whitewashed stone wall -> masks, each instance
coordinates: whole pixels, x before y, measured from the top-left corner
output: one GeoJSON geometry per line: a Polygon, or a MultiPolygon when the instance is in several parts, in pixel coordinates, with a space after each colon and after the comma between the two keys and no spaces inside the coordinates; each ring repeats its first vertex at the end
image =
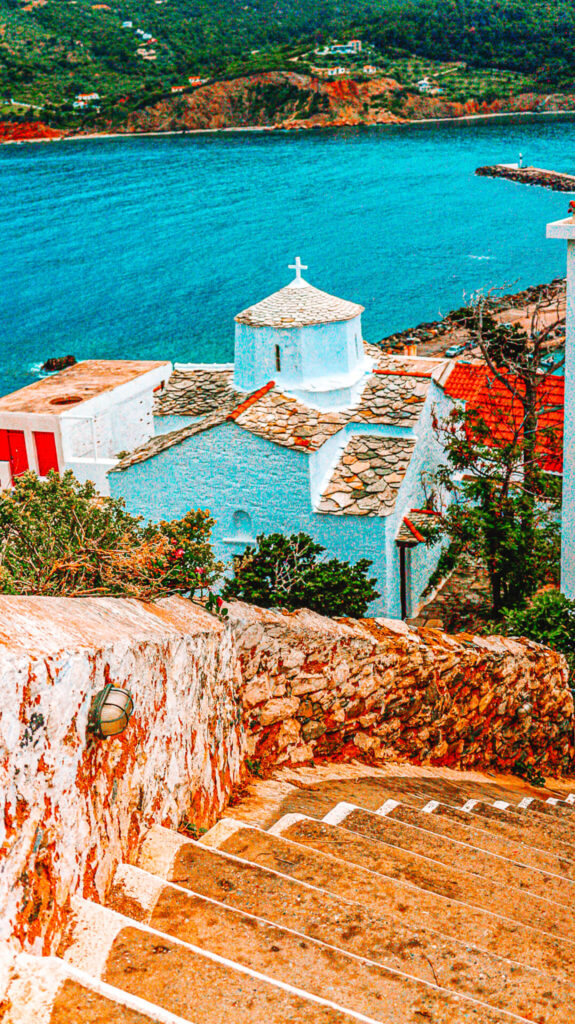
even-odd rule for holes
{"type": "Polygon", "coordinates": [[[56,947],[67,896],[78,890],[97,900],[103,896],[117,862],[134,854],[141,833],[154,822],[177,828],[186,817],[199,825],[213,823],[239,777],[242,758],[241,716],[238,701],[238,665],[230,631],[191,602],[174,597],[153,606],[130,600],[0,597],[0,939],[11,937],[35,951],[56,947]],[[86,733],[91,698],[108,681],[129,687],[135,699],[135,711],[126,733],[114,739],[98,740],[86,733]]]}

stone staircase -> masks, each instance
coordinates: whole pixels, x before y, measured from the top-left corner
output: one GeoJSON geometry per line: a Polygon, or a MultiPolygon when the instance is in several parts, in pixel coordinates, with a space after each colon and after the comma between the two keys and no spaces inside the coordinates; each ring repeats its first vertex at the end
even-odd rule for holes
{"type": "Polygon", "coordinates": [[[157,826],[148,831],[136,863],[119,865],[106,906],[77,897],[72,902],[69,927],[56,957],[17,956],[11,967],[12,978],[0,1017],[8,1024],[190,1024],[281,1024],[285,1021],[336,1024],[358,1021],[388,1024],[503,1024],[508,1021],[572,1024],[575,1018],[575,800],[566,786],[541,791],[515,780],[398,765],[386,769],[336,765],[279,772],[272,780],[258,781],[199,842],[157,826]]]}

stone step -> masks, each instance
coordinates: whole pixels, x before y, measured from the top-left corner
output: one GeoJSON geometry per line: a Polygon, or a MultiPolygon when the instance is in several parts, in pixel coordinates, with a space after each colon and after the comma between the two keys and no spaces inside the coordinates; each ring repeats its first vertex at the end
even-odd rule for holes
{"type": "Polygon", "coordinates": [[[129,994],[101,981],[55,957],[38,957],[22,953],[15,958],[6,998],[0,1009],[0,1017],[5,1024],[189,1024],[189,1021],[150,1003],[138,995],[129,994]]]}
{"type": "MultiPolygon", "coordinates": [[[[567,802],[563,795],[543,792],[532,789],[528,792],[519,791],[498,785],[491,786],[485,783],[464,782],[458,783],[445,780],[440,792],[444,794],[440,799],[458,805],[472,799],[491,804],[504,801],[511,808],[539,813],[545,817],[560,818],[575,825],[575,808],[572,803],[567,802]]],[[[431,789],[427,779],[424,791],[436,793],[435,784],[431,789]]]]}
{"type": "MultiPolygon", "coordinates": [[[[560,858],[575,863],[575,846],[566,842],[556,832],[557,824],[528,818],[513,818],[506,812],[487,805],[467,804],[458,808],[438,800],[439,793],[436,786],[434,796],[432,791],[425,788],[428,780],[424,779],[420,788],[417,784],[420,779],[399,780],[393,777],[383,779],[377,778],[357,780],[353,785],[346,787],[348,792],[357,793],[357,798],[349,801],[369,809],[377,809],[389,799],[397,799],[418,810],[426,809],[437,815],[509,840],[549,852],[560,858]]],[[[336,791],[341,792],[342,787],[338,786],[336,791]]]]}
{"type": "Polygon", "coordinates": [[[509,828],[520,841],[538,844],[543,840],[554,845],[554,848],[565,853],[571,860],[575,860],[575,826],[561,820],[545,818],[537,812],[512,808],[504,802],[497,802],[493,805],[470,799],[460,807],[480,820],[490,822],[497,822],[509,828]]]}
{"type": "MultiPolygon", "coordinates": [[[[502,835],[497,822],[491,824],[462,811],[452,810],[427,796],[399,793],[394,777],[384,778],[357,778],[350,780],[331,780],[320,785],[298,788],[291,786],[284,797],[271,812],[258,816],[258,823],[267,828],[286,813],[301,813],[321,819],[339,802],[350,803],[375,812],[383,806],[390,819],[423,828],[438,835],[447,837],[547,873],[564,877],[575,881],[575,857],[572,861],[555,851],[552,843],[547,842],[544,849],[511,839],[505,833],[510,830],[503,828],[502,835]]],[[[229,809],[229,814],[241,816],[241,806],[229,809]]]]}
{"type": "Polygon", "coordinates": [[[410,883],[388,878],[362,867],[341,861],[337,858],[230,819],[223,819],[201,839],[202,844],[217,848],[307,882],[334,894],[369,906],[378,914],[390,914],[412,924],[418,923],[462,941],[467,941],[488,950],[552,974],[558,958],[563,958],[562,967],[571,970],[575,964],[575,944],[562,936],[555,936],[497,914],[419,888],[410,883]]]}
{"type": "Polygon", "coordinates": [[[269,831],[274,834],[304,845],[348,863],[363,867],[387,878],[409,883],[431,893],[435,893],[474,907],[484,909],[549,933],[563,936],[575,942],[575,922],[572,912],[564,906],[507,885],[497,883],[488,877],[481,877],[424,855],[340,828],[338,822],[320,820],[293,814],[280,819],[269,831]]]}
{"type": "Polygon", "coordinates": [[[439,835],[425,827],[430,817],[420,814],[421,824],[417,825],[392,818],[390,812],[400,804],[390,800],[382,813],[378,814],[344,802],[337,805],[321,820],[383,843],[437,861],[454,869],[479,876],[486,881],[524,891],[568,907],[572,906],[575,899],[575,882],[550,873],[541,871],[451,837],[439,835]]]}
{"type": "Polygon", "coordinates": [[[461,815],[453,819],[441,811],[442,806],[435,801],[429,801],[422,810],[389,798],[374,810],[385,814],[389,819],[409,825],[417,825],[444,837],[448,837],[498,856],[523,864],[529,869],[575,882],[575,860],[571,861],[550,851],[512,840],[495,832],[482,828],[480,819],[474,820],[471,815],[467,816],[461,815]]]}
{"type": "MultiPolygon", "coordinates": [[[[435,1019],[449,1019],[448,1013],[451,1008],[463,1017],[475,1003],[446,989],[346,952],[296,931],[276,926],[259,917],[248,915],[213,900],[205,898],[134,867],[122,865],[117,872],[109,903],[117,911],[128,911],[149,927],[223,957],[233,951],[233,961],[337,1004],[383,1021],[419,1021],[424,1008],[435,1019]]],[[[553,1007],[554,1021],[571,1022],[571,1008],[566,1004],[553,1007]]]]}
{"type": "MultiPolygon", "coordinates": [[[[193,841],[157,826],[150,830],[142,846],[140,860],[154,875],[142,872],[146,877],[172,879],[177,892],[188,891],[193,901],[200,895],[239,912],[250,920],[261,920],[371,961],[476,998],[529,1019],[571,1023],[573,999],[570,977],[570,966],[557,959],[554,964],[554,977],[519,963],[518,955],[511,960],[473,946],[467,935],[464,941],[457,941],[422,925],[420,919],[405,922],[391,915],[384,906],[375,911],[371,905],[336,895],[282,873],[193,841]]],[[[143,912],[137,908],[145,903],[147,916],[158,906],[153,922],[160,928],[187,927],[187,917],[195,921],[195,913],[188,903],[171,912],[169,925],[162,925],[164,902],[155,904],[157,885],[155,880],[150,891],[142,882],[136,904],[132,894],[135,884],[129,884],[121,895],[133,916],[143,912]],[[151,892],[144,902],[141,894],[151,892]]]]}
{"type": "MultiPolygon", "coordinates": [[[[71,922],[61,948],[61,953],[66,962],[120,990],[137,995],[191,1022],[198,1024],[280,1024],[287,1020],[301,1020],[314,1024],[383,1024],[399,1022],[400,1018],[388,1018],[367,1016],[258,972],[231,959],[233,948],[223,957],[140,923],[107,907],[76,897],[71,900],[71,922]]],[[[424,1013],[433,996],[432,987],[423,985],[417,1012],[424,1013]]],[[[454,1005],[449,1014],[436,1018],[451,1024],[460,1008],[454,1005]]],[[[483,1007],[475,1002],[470,1019],[482,1020],[483,1007]]],[[[494,1015],[484,1018],[496,1022],[494,1015]]]]}

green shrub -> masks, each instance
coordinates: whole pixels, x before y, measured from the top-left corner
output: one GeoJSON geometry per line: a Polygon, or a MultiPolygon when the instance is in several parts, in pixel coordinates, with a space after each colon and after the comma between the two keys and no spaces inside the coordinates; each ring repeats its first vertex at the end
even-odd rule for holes
{"type": "Polygon", "coordinates": [[[288,536],[280,534],[261,535],[257,536],[257,547],[248,547],[243,555],[234,560],[235,575],[224,587],[223,596],[228,599],[238,599],[264,607],[281,607],[290,610],[304,607],[328,616],[362,617],[370,603],[380,595],[374,588],[376,580],[366,575],[371,563],[368,559],[360,559],[354,564],[336,559],[322,560],[321,556],[325,549],[304,533],[288,536]]]}
{"type": "Polygon", "coordinates": [[[43,481],[30,472],[16,478],[15,486],[0,496],[0,593],[64,596],[124,596],[150,600],[170,594],[193,594],[196,589],[210,586],[220,573],[221,566],[215,561],[210,543],[213,521],[207,511],[190,511],[180,520],[147,525],[126,511],[122,500],[98,496],[91,482],[80,484],[70,471],[61,477],[53,472],[43,481]]]}
{"type": "MultiPolygon", "coordinates": [[[[511,609],[503,611],[503,630],[506,635],[523,636],[563,653],[569,663],[572,687],[574,682],[575,658],[575,601],[570,601],[557,590],[547,590],[536,594],[525,607],[511,609]]],[[[497,624],[496,631],[501,631],[501,624],[497,624]]]]}

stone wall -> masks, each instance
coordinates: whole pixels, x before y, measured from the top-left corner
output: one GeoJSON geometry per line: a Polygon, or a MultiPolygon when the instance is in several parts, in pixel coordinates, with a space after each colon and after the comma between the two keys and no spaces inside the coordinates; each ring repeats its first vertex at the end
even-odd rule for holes
{"type": "Polygon", "coordinates": [[[512,767],[520,758],[549,775],[573,765],[573,702],[568,686],[565,658],[526,640],[462,635],[453,638],[435,630],[414,630],[397,620],[332,621],[306,611],[286,615],[238,604],[229,607],[242,667],[242,690],[249,756],[265,765],[303,762],[319,757],[345,758],[362,757],[375,762],[399,755],[413,762],[460,767],[512,767]]]}
{"type": "Polygon", "coordinates": [[[242,755],[241,715],[238,700],[238,665],[231,633],[202,609],[176,597],[152,606],[129,600],[0,597],[0,836],[2,879],[0,890],[0,939],[12,936],[29,949],[47,950],[56,946],[67,896],[78,891],[97,900],[103,896],[118,861],[130,858],[143,832],[154,822],[177,828],[185,817],[205,826],[213,823],[239,778],[242,755]],[[125,733],[114,739],[96,740],[86,730],[92,696],[108,681],[129,687],[135,698],[135,712],[125,733]]]}
{"type": "Polygon", "coordinates": [[[251,769],[325,758],[382,761],[387,758],[458,767],[511,767],[521,756],[549,776],[573,764],[573,706],[564,658],[528,642],[466,636],[450,637],[433,630],[414,630],[397,620],[334,621],[306,611],[286,615],[237,603],[229,605],[229,620],[224,624],[188,601],[174,597],[151,606],[131,600],[0,597],[0,940],[11,938],[28,949],[47,952],[56,949],[68,897],[77,891],[97,901],[103,897],[119,860],[134,861],[141,834],[154,823],[177,829],[186,819],[197,828],[214,823],[243,776],[244,758],[251,769]],[[86,733],[92,696],[108,681],[131,688],[136,710],[124,734],[114,739],[98,740],[86,733]]]}

